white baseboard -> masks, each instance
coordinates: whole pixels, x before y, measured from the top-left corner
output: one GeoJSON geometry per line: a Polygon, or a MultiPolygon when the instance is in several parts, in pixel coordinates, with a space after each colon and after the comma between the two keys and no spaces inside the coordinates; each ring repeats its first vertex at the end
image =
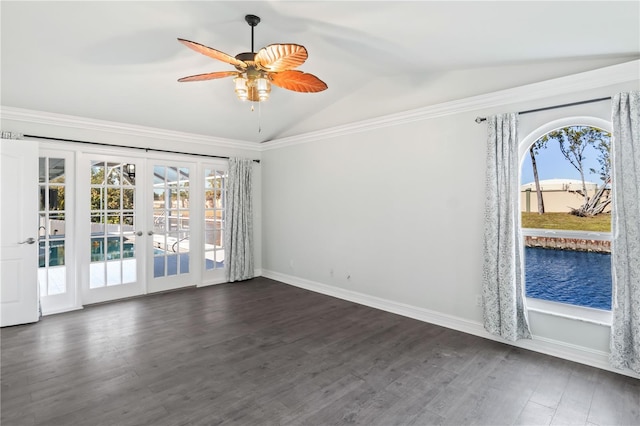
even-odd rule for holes
{"type": "MultiPolygon", "coordinates": [[[[221,276],[221,277],[210,279],[202,282],[196,285],[198,288],[228,283],[228,282],[224,276],[221,276]]],[[[263,276],[262,271],[263,270],[259,268],[254,270],[254,277],[258,277],[263,276]]]]}
{"type": "Polygon", "coordinates": [[[640,379],[639,375],[630,370],[623,370],[615,369],[608,364],[608,353],[592,349],[534,335],[531,340],[521,340],[513,342],[502,339],[487,332],[481,323],[402,303],[392,301],[365,294],[344,289],[273,271],[262,269],[262,276],[290,285],[396,314],[470,334],[529,350],[576,362],[620,374],[640,379]]]}

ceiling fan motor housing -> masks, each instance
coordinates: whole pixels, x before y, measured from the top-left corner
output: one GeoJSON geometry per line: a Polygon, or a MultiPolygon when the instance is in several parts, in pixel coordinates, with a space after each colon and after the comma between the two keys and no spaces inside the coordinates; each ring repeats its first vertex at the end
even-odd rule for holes
{"type": "Polygon", "coordinates": [[[260,24],[260,19],[258,16],[250,14],[249,14],[245,16],[245,21],[252,27],[258,26],[257,25],[259,22],[260,24]]]}

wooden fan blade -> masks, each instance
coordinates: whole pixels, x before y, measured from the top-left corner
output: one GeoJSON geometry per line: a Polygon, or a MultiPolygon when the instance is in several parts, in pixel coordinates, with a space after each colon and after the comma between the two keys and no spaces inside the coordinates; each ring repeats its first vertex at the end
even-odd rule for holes
{"type": "Polygon", "coordinates": [[[202,81],[215,79],[238,75],[239,73],[235,71],[222,71],[220,72],[216,72],[201,74],[185,77],[178,79],[178,82],[202,81]]]}
{"type": "Polygon", "coordinates": [[[310,93],[319,92],[327,89],[327,85],[321,80],[314,75],[295,70],[291,70],[270,74],[270,79],[273,84],[281,88],[298,92],[303,92],[310,93]]]}
{"type": "Polygon", "coordinates": [[[261,49],[255,56],[254,60],[257,68],[271,72],[279,72],[296,68],[305,62],[308,56],[306,48],[303,46],[295,44],[272,44],[261,49]]]}
{"type": "Polygon", "coordinates": [[[191,49],[195,51],[211,58],[219,60],[237,67],[246,68],[247,64],[243,61],[237,59],[227,54],[201,44],[191,41],[179,38],[178,37],[178,41],[191,49]]]}

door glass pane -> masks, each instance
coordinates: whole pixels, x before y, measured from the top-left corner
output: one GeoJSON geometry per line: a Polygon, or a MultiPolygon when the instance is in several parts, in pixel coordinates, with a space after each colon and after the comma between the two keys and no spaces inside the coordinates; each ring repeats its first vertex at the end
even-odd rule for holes
{"type": "Polygon", "coordinates": [[[58,158],[49,158],[49,168],[48,166],[49,172],[48,181],[51,183],[65,183],[65,160],[58,158]]]}
{"type": "Polygon", "coordinates": [[[47,283],[47,295],[53,295],[62,294],[66,293],[66,267],[56,267],[54,268],[49,268],[48,272],[47,283]]]}
{"type": "Polygon", "coordinates": [[[45,210],[46,202],[46,195],[47,191],[46,186],[42,185],[39,188],[39,210],[45,210]]]}
{"type": "Polygon", "coordinates": [[[101,236],[100,238],[91,238],[91,262],[96,262],[105,261],[104,240],[101,236]]]}
{"type": "Polygon", "coordinates": [[[40,157],[39,160],[39,183],[44,183],[47,181],[47,177],[46,172],[47,172],[46,165],[46,158],[44,157],[40,157]]]}
{"type": "Polygon", "coordinates": [[[90,264],[90,287],[91,289],[103,287],[105,286],[105,263],[99,262],[94,262],[90,264]]]}
{"type": "Polygon", "coordinates": [[[91,184],[100,185],[104,184],[105,174],[105,163],[98,161],[92,161],[91,170],[91,184]]]}
{"type": "Polygon", "coordinates": [[[119,285],[124,284],[122,278],[121,271],[122,273],[121,266],[121,262],[109,262],[106,264],[107,276],[107,286],[119,285]]]}
{"type": "Polygon", "coordinates": [[[136,168],[135,164],[125,164],[123,165],[122,176],[123,180],[126,184],[131,185],[135,185],[135,180],[136,168]]]}
{"type": "Polygon", "coordinates": [[[66,230],[65,213],[51,213],[50,216],[49,225],[50,227],[48,231],[51,239],[59,239],[65,237],[66,230]]]}
{"type": "Polygon", "coordinates": [[[65,264],[64,253],[64,241],[51,241],[49,247],[49,266],[60,266],[65,264]]]}
{"type": "Polygon", "coordinates": [[[64,210],[64,205],[65,193],[64,195],[65,187],[63,186],[55,185],[51,185],[48,192],[49,200],[49,210],[64,210]]]}
{"type": "Polygon", "coordinates": [[[124,209],[128,209],[130,210],[134,208],[134,190],[131,188],[124,188],[123,191],[123,195],[122,208],[124,209]]]}
{"type": "Polygon", "coordinates": [[[107,188],[107,210],[120,210],[121,208],[120,192],[120,188],[107,188]]]}
{"type": "Polygon", "coordinates": [[[44,268],[46,265],[46,242],[42,241],[39,244],[39,268],[44,268]]]}
{"type": "Polygon", "coordinates": [[[103,188],[95,187],[91,189],[91,209],[94,210],[100,210],[104,209],[104,201],[103,188]]]}
{"type": "Polygon", "coordinates": [[[123,165],[119,163],[114,163],[110,162],[106,164],[106,185],[113,185],[118,186],[122,185],[121,170],[123,165]]]}
{"type": "Polygon", "coordinates": [[[158,250],[154,255],[154,278],[162,277],[167,275],[165,269],[165,258],[163,254],[159,254],[158,250]]]}

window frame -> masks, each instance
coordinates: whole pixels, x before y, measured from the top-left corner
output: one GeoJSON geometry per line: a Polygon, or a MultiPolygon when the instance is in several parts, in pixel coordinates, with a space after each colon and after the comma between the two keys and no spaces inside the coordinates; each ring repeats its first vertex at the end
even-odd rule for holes
{"type": "MultiPolygon", "coordinates": [[[[612,315],[611,310],[605,310],[568,304],[560,302],[531,298],[526,296],[525,264],[522,265],[524,307],[529,312],[534,312],[607,326],[612,324],[612,315]]],[[[612,122],[600,118],[587,116],[568,116],[545,123],[532,131],[525,137],[520,140],[518,150],[519,159],[518,180],[520,182],[522,167],[530,146],[541,137],[550,132],[569,126],[589,126],[599,128],[612,133],[612,122]]],[[[523,243],[521,248],[524,252],[524,236],[552,236],[597,240],[612,240],[612,233],[587,231],[554,230],[550,229],[522,228],[519,215],[518,227],[523,243]]],[[[518,205],[518,213],[522,210],[520,191],[520,185],[514,190],[517,191],[516,198],[518,205]]]]}

